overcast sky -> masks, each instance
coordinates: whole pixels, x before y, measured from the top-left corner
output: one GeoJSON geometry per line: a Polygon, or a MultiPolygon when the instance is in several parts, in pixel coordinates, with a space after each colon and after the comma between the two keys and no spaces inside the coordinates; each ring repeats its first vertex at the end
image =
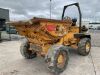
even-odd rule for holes
{"type": "MultiPolygon", "coordinates": [[[[50,0],[0,0],[0,8],[5,8],[10,10],[10,19],[13,20],[22,20],[32,18],[33,16],[38,17],[42,17],[49,18],[50,16],[50,0]]],[[[83,18],[83,19],[87,20],[86,19],[92,20],[96,19],[94,20],[99,20],[100,16],[100,3],[99,5],[100,1],[98,0],[52,0],[52,18],[59,19],[60,19],[62,14],[63,6],[71,3],[79,2],[80,4],[81,9],[83,18]]],[[[77,12],[76,10],[78,9],[73,9],[74,8],[66,10],[68,11],[68,15],[72,17],[76,17],[77,12]]]]}

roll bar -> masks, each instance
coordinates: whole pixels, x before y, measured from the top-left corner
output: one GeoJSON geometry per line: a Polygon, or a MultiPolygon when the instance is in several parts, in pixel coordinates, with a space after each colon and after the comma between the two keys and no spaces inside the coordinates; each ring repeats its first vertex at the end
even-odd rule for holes
{"type": "Polygon", "coordinates": [[[76,6],[78,8],[79,16],[79,33],[81,33],[81,27],[82,15],[80,8],[79,3],[74,3],[72,4],[71,4],[64,6],[62,16],[62,21],[64,18],[64,16],[66,8],[68,8],[70,6],[76,6]]]}

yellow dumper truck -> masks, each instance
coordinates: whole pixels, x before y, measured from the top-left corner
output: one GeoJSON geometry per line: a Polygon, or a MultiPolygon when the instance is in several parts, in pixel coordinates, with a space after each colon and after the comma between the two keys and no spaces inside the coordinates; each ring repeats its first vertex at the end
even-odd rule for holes
{"type": "Polygon", "coordinates": [[[90,51],[91,47],[91,37],[90,35],[85,32],[87,32],[87,28],[86,27],[81,25],[81,20],[82,16],[80,8],[78,3],[73,3],[75,4],[72,4],[64,6],[63,12],[62,15],[62,20],[47,19],[43,18],[38,18],[34,17],[34,18],[27,21],[9,22],[8,23],[13,26],[15,26],[16,29],[20,35],[25,36],[26,39],[25,39],[20,48],[21,55],[28,59],[30,59],[34,58],[39,55],[40,56],[44,57],[47,64],[48,64],[48,69],[49,67],[50,71],[56,74],[58,74],[64,71],[68,63],[68,53],[69,47],[72,48],[77,49],[77,53],[84,56],[88,55],[90,51]],[[67,7],[69,7],[70,6],[76,6],[78,8],[79,14],[79,26],[76,25],[77,19],[72,19],[69,17],[64,18],[64,14],[67,7]]]}

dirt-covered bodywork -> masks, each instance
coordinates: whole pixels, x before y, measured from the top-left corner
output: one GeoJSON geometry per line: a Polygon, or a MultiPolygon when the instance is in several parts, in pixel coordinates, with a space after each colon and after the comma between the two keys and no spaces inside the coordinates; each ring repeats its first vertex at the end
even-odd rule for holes
{"type": "Polygon", "coordinates": [[[18,32],[21,36],[25,36],[25,38],[27,38],[26,42],[24,42],[21,46],[21,50],[20,50],[22,55],[26,58],[30,59],[36,57],[38,55],[44,56],[46,61],[48,64],[50,70],[55,73],[59,73],[63,72],[66,67],[66,65],[68,62],[68,47],[74,48],[78,50],[78,53],[84,56],[89,54],[91,46],[91,39],[90,35],[85,33],[87,30],[87,29],[84,25],[82,28],[81,23],[81,13],[80,8],[78,3],[73,3],[75,4],[69,4],[71,5],[64,6],[64,8],[62,16],[62,20],[47,19],[43,18],[38,18],[34,17],[34,18],[27,21],[9,22],[8,23],[16,28],[18,32]],[[68,16],[65,20],[64,17],[63,19],[65,10],[68,6],[71,6],[74,5],[78,7],[79,13],[79,25],[80,26],[76,25],[77,20],[76,19],[72,19],[69,17],[68,16]]]}

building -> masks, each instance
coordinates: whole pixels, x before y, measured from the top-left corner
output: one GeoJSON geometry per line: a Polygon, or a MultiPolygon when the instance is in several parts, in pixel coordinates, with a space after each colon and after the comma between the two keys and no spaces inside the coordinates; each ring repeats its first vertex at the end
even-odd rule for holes
{"type": "Polygon", "coordinates": [[[0,8],[0,30],[6,30],[6,26],[5,22],[8,21],[9,21],[9,10],[8,9],[4,9],[0,8]]]}
{"type": "Polygon", "coordinates": [[[99,26],[100,28],[100,22],[91,22],[90,24],[89,22],[90,28],[97,29],[99,26]]]}

